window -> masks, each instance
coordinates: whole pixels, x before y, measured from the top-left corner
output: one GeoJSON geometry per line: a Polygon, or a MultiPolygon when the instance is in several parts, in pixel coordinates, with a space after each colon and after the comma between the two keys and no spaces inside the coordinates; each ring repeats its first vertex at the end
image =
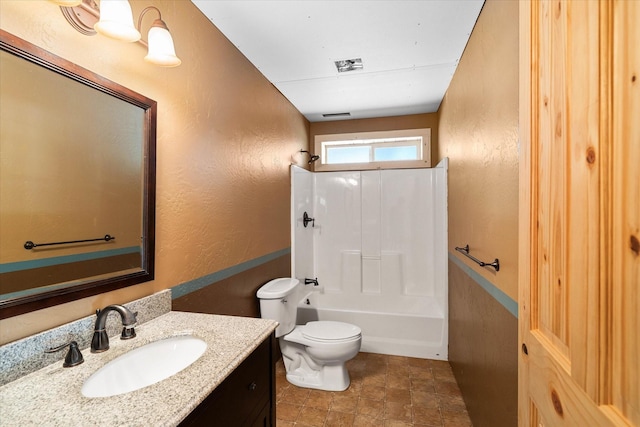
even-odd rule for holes
{"type": "Polygon", "coordinates": [[[315,171],[344,170],[356,170],[389,168],[430,167],[430,129],[417,129],[415,130],[408,130],[329,135],[316,135],[315,140],[315,151],[320,157],[319,161],[315,166],[315,171]]]}

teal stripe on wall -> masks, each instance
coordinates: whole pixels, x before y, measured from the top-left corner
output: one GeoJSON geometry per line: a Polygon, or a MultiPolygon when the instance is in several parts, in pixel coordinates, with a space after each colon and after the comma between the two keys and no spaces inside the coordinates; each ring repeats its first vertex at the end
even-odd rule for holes
{"type": "Polygon", "coordinates": [[[450,252],[448,254],[448,258],[460,268],[488,293],[510,312],[513,316],[518,317],[518,303],[482,276],[463,262],[456,256],[450,252]]]}
{"type": "Polygon", "coordinates": [[[0,273],[5,273],[51,266],[63,264],[72,263],[109,257],[140,252],[140,247],[136,246],[121,248],[117,249],[87,253],[63,256],[33,260],[16,262],[10,263],[0,264],[0,273]]]}
{"type": "Polygon", "coordinates": [[[195,291],[199,290],[212,284],[248,270],[291,253],[290,247],[262,256],[225,269],[191,281],[183,283],[172,288],[172,299],[176,299],[195,291]]]}

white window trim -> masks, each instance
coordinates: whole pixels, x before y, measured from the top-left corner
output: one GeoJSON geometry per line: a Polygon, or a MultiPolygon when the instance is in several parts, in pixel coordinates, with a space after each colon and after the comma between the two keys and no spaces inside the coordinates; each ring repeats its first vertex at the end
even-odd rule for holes
{"type": "MultiPolygon", "coordinates": [[[[313,164],[314,171],[368,170],[377,169],[420,168],[431,167],[431,128],[425,128],[421,129],[415,129],[369,132],[339,134],[319,135],[314,136],[314,153],[320,155],[320,159],[313,164]],[[360,140],[390,139],[393,138],[409,138],[411,137],[422,137],[422,160],[373,162],[363,163],[325,164],[324,152],[322,144],[333,141],[346,141],[353,140],[355,145],[360,140]]],[[[395,145],[392,142],[390,146],[395,145]]]]}

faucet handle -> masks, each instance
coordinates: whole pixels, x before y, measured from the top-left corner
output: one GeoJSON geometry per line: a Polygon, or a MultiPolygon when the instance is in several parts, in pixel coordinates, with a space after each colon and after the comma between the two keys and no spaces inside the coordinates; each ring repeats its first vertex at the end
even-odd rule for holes
{"type": "Polygon", "coordinates": [[[125,326],[122,330],[120,339],[123,340],[131,339],[136,337],[136,334],[135,329],[133,326],[127,327],[129,326],[125,326]]]}
{"type": "Polygon", "coordinates": [[[45,349],[45,353],[53,353],[61,350],[69,346],[69,350],[65,358],[63,365],[63,367],[71,367],[76,366],[84,362],[83,357],[79,349],[76,341],[71,341],[71,342],[46,350],[45,349]]]}

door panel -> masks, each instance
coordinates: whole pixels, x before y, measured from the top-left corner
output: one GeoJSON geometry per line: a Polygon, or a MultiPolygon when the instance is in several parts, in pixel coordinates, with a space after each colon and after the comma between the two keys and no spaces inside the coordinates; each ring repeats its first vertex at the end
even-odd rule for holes
{"type": "Polygon", "coordinates": [[[636,425],[640,425],[640,322],[639,308],[640,304],[640,123],[640,1],[620,1],[615,6],[613,34],[614,42],[613,115],[613,192],[613,270],[613,309],[612,324],[609,332],[613,335],[611,346],[613,359],[612,372],[612,405],[636,425]]]}
{"type": "Polygon", "coordinates": [[[521,120],[519,332],[522,347],[519,364],[519,425],[524,426],[585,426],[640,425],[640,376],[638,368],[640,357],[640,315],[640,165],[640,32],[640,1],[551,1],[520,2],[521,68],[520,107],[521,120]]]}

